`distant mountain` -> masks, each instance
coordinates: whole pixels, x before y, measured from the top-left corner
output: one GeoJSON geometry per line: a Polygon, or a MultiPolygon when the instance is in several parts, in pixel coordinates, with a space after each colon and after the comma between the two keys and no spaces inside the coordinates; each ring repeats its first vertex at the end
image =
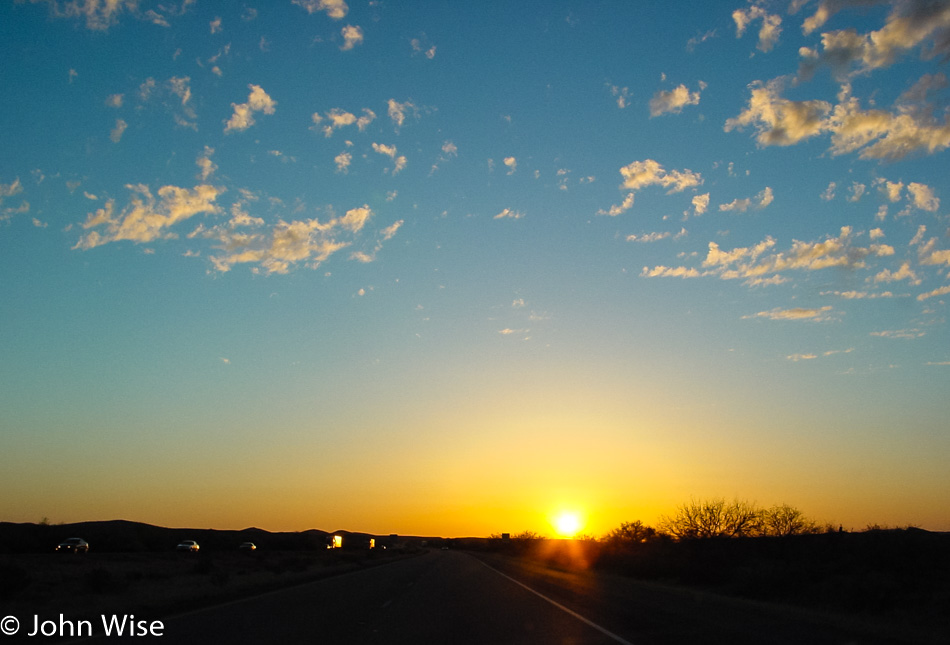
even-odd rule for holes
{"type": "Polygon", "coordinates": [[[315,529],[299,532],[271,532],[257,528],[238,530],[227,530],[161,527],[148,524],[123,520],[95,521],[53,525],[41,524],[0,522],[0,553],[52,552],[57,544],[68,537],[81,537],[89,542],[93,552],[121,552],[172,551],[181,540],[197,540],[203,551],[235,550],[240,543],[250,541],[267,550],[309,550],[326,548],[327,532],[315,529]]]}

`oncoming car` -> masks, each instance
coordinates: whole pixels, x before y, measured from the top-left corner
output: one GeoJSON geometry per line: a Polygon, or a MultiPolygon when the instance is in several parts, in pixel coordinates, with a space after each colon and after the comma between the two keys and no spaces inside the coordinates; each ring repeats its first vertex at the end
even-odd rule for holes
{"type": "Polygon", "coordinates": [[[185,540],[178,544],[176,548],[177,551],[188,552],[198,552],[200,548],[197,542],[193,540],[185,540]]]}
{"type": "Polygon", "coordinates": [[[88,553],[89,549],[89,544],[83,538],[73,537],[65,540],[56,546],[56,551],[66,553],[88,553]]]}
{"type": "Polygon", "coordinates": [[[253,551],[257,549],[256,545],[252,542],[244,542],[239,545],[239,550],[244,551],[253,551]]]}

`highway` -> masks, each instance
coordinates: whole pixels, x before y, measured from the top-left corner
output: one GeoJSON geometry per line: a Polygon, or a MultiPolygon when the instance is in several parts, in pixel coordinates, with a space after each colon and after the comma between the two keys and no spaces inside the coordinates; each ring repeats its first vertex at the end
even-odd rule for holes
{"type": "Polygon", "coordinates": [[[628,643],[635,645],[695,643],[862,644],[920,642],[886,637],[863,625],[844,625],[814,614],[642,583],[618,577],[558,571],[502,558],[483,559],[458,551],[433,551],[421,555],[166,619],[161,642],[166,645],[218,643],[344,643],[559,644],[589,645],[628,643]]]}

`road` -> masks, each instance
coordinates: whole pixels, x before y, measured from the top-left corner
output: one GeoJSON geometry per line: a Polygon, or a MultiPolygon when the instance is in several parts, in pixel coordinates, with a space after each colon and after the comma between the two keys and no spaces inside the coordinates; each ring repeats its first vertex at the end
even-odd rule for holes
{"type": "Polygon", "coordinates": [[[805,612],[773,609],[766,605],[656,586],[611,576],[553,571],[536,565],[499,558],[480,559],[461,551],[436,551],[167,619],[162,645],[221,643],[300,643],[525,644],[632,645],[696,643],[869,644],[919,641],[887,638],[862,625],[845,626],[805,612]]]}

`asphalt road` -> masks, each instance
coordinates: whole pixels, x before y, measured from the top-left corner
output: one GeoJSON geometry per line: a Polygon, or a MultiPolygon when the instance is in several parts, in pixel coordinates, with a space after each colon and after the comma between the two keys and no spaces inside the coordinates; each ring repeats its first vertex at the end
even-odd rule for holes
{"type": "Polygon", "coordinates": [[[162,645],[221,643],[267,643],[506,644],[592,644],[767,643],[864,644],[918,642],[884,636],[865,625],[843,625],[819,616],[662,587],[609,576],[553,571],[536,565],[497,558],[485,560],[457,551],[434,551],[422,555],[166,619],[162,645]]]}

